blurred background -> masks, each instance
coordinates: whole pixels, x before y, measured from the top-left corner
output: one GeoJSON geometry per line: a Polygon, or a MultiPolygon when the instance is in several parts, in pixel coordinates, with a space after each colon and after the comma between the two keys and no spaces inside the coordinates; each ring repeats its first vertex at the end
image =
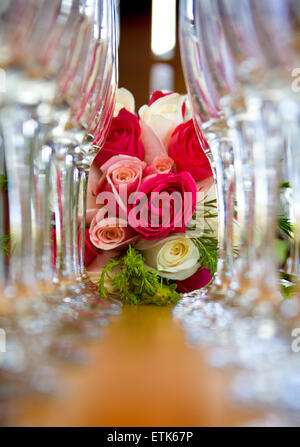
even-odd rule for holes
{"type": "Polygon", "coordinates": [[[143,104],[148,103],[150,94],[157,89],[164,89],[182,93],[186,92],[181,66],[180,59],[177,25],[178,16],[177,11],[178,6],[176,0],[119,0],[120,34],[119,59],[119,86],[129,89],[135,97],[136,103],[136,112],[143,104]]]}

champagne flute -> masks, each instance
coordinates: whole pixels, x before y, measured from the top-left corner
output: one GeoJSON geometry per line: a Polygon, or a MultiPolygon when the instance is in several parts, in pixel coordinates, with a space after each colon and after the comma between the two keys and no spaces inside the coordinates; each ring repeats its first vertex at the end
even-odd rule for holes
{"type": "MultiPolygon", "coordinates": [[[[229,288],[224,296],[227,303],[239,305],[239,311],[246,314],[273,312],[273,303],[277,304],[281,299],[278,289],[278,283],[272,248],[273,243],[277,210],[277,179],[275,174],[279,159],[278,155],[281,143],[280,134],[276,129],[279,117],[272,103],[268,102],[265,110],[259,106],[262,93],[267,90],[256,74],[267,68],[259,47],[246,3],[220,2],[214,0],[210,2],[205,1],[182,3],[185,8],[185,16],[191,15],[195,24],[194,39],[199,45],[201,52],[183,47],[183,58],[191,59],[189,64],[190,82],[194,89],[195,97],[203,95],[202,90],[197,96],[197,87],[202,79],[196,66],[200,66],[205,75],[203,83],[207,90],[214,91],[218,106],[227,124],[227,134],[230,138],[233,156],[231,160],[234,164],[237,201],[242,243],[229,288]],[[265,158],[267,139],[273,144],[269,157],[265,158]],[[258,235],[253,228],[259,223],[264,226],[258,235]],[[225,14],[228,7],[233,15],[225,14]],[[233,24],[233,17],[238,22],[233,24]],[[269,114],[268,121],[264,115],[269,114]],[[208,75],[204,70],[205,65],[208,75]]],[[[218,338],[218,328],[223,330],[223,314],[218,307],[215,313],[220,315],[216,329],[218,338]]],[[[227,330],[230,335],[232,319],[228,318],[227,330]]],[[[228,312],[226,316],[234,318],[235,313],[228,312]]],[[[203,116],[202,109],[198,108],[198,116],[203,116]]],[[[220,183],[224,183],[223,178],[219,176],[220,183]]]]}
{"type": "MultiPolygon", "coordinates": [[[[1,67],[5,72],[6,88],[1,100],[0,116],[1,138],[1,158],[4,154],[8,185],[9,217],[9,229],[11,238],[8,268],[3,269],[6,275],[2,275],[3,286],[1,300],[1,314],[13,311],[8,317],[1,317],[1,326],[8,332],[8,352],[1,364],[1,374],[7,372],[9,381],[25,384],[29,383],[37,389],[45,376],[43,372],[41,380],[37,377],[45,365],[46,375],[51,370],[45,349],[52,340],[53,314],[47,319],[33,318],[41,312],[39,300],[32,305],[28,315],[27,298],[39,297],[51,283],[41,264],[45,252],[42,238],[48,236],[43,231],[47,223],[42,220],[44,214],[40,212],[49,208],[48,191],[37,181],[39,157],[45,153],[42,147],[42,135],[45,130],[39,120],[39,115],[52,104],[55,96],[57,78],[65,65],[65,57],[72,49],[65,44],[75,32],[73,25],[80,13],[74,2],[73,7],[67,2],[47,2],[40,0],[33,0],[26,3],[17,0],[1,5],[1,46],[0,53],[1,67]],[[42,200],[42,207],[37,200],[39,196],[42,200]],[[36,378],[35,384],[30,380],[36,378]]],[[[45,165],[51,161],[44,159],[45,165]]]]}
{"type": "MultiPolygon", "coordinates": [[[[63,125],[59,126],[60,132],[55,129],[54,134],[58,134],[56,141],[68,139],[77,143],[70,144],[67,153],[73,157],[74,172],[78,172],[76,191],[73,202],[74,206],[71,216],[66,206],[67,213],[65,217],[66,226],[70,229],[69,240],[69,258],[74,261],[69,263],[69,270],[74,276],[67,284],[67,288],[63,291],[73,303],[87,309],[96,307],[101,312],[114,314],[119,312],[120,305],[98,297],[97,287],[89,280],[84,267],[86,192],[88,173],[92,162],[105,140],[113,114],[117,84],[117,57],[115,3],[111,0],[101,2],[96,2],[93,19],[93,33],[88,47],[89,55],[88,61],[83,67],[80,77],[77,76],[70,82],[67,76],[60,84],[61,95],[69,101],[73,98],[73,105],[70,112],[64,118],[63,125]],[[82,193],[79,239],[78,245],[77,228],[78,200],[80,189],[82,193]]],[[[65,229],[61,228],[59,238],[65,229]]],[[[63,251],[59,257],[64,259],[63,251]]],[[[66,191],[62,196],[68,196],[66,191]]],[[[68,280],[70,275],[66,275],[68,280]]]]}
{"type": "MultiPolygon", "coordinates": [[[[232,107],[227,109],[228,119],[237,137],[237,144],[241,152],[249,149],[250,171],[253,186],[252,197],[254,220],[252,263],[246,271],[240,271],[242,280],[235,304],[240,305],[243,321],[235,320],[235,327],[239,334],[232,350],[230,363],[248,368],[269,369],[288,359],[290,352],[290,339],[284,336],[287,328],[299,321],[299,303],[294,300],[283,301],[279,293],[277,268],[273,248],[277,217],[279,192],[278,183],[279,164],[286,136],[291,150],[295,150],[299,125],[297,99],[291,92],[288,74],[293,55],[293,47],[291,37],[292,20],[288,13],[289,3],[280,1],[259,3],[254,0],[238,2],[219,0],[220,13],[227,38],[235,60],[240,88],[235,94],[236,98],[243,96],[246,107],[246,113],[241,119],[232,107]],[[243,322],[248,322],[248,327],[243,331],[248,344],[239,344],[243,322]]],[[[297,176],[291,175],[293,188],[297,188],[297,176]]],[[[244,162],[243,170],[249,170],[249,162],[244,162]]],[[[295,155],[295,165],[298,159],[295,155]]]]}
{"type": "MultiPolygon", "coordinates": [[[[25,4],[17,1],[10,5],[3,13],[6,24],[2,37],[2,64],[6,67],[7,87],[1,108],[1,124],[2,140],[1,151],[4,151],[9,186],[8,190],[10,210],[10,230],[16,240],[16,249],[11,250],[7,281],[5,277],[5,295],[0,302],[5,304],[15,302],[15,312],[6,322],[5,326],[10,332],[12,327],[15,334],[19,350],[27,354],[22,375],[27,378],[31,376],[30,353],[35,353],[35,347],[45,347],[36,351],[40,360],[52,342],[54,333],[61,320],[61,307],[57,306],[56,312],[49,312],[49,308],[43,303],[38,301],[28,308],[26,302],[10,298],[37,296],[40,299],[42,289],[35,287],[40,279],[41,270],[39,264],[46,245],[39,238],[48,236],[47,225],[49,202],[49,191],[46,186],[49,185],[49,163],[60,154],[42,141],[47,139],[47,126],[53,133],[53,124],[60,122],[66,111],[72,105],[62,101],[57,92],[58,81],[67,73],[71,73],[74,60],[79,57],[75,50],[83,47],[82,40],[89,40],[89,36],[78,31],[92,29],[89,25],[91,15],[90,2],[69,1],[52,3],[36,0],[25,4]],[[39,157],[43,158],[43,154],[47,155],[43,162],[47,172],[41,191],[35,192],[36,181],[34,175],[40,171],[35,166],[41,167],[39,157]],[[42,231],[37,231],[37,223],[32,222],[35,215],[41,218],[42,231]],[[27,334],[32,342],[37,333],[41,334],[38,341],[32,345],[28,342],[27,334]],[[40,192],[42,197],[42,207],[36,202],[40,192]],[[35,247],[43,251],[36,253],[35,247]],[[35,244],[36,240],[42,243],[35,244]]],[[[65,183],[70,185],[70,175],[73,171],[71,155],[68,159],[69,164],[68,179],[65,183]]],[[[9,366],[13,372],[16,363],[9,366]]],[[[41,278],[49,281],[49,276],[41,278]]],[[[78,73],[77,67],[73,72],[78,73]]]]}
{"type": "Polygon", "coordinates": [[[233,270],[232,224],[233,220],[233,192],[234,176],[232,143],[229,135],[227,123],[224,119],[220,105],[220,100],[225,94],[229,94],[234,84],[234,74],[230,69],[230,56],[217,22],[209,9],[208,2],[188,0],[182,0],[180,4],[180,35],[181,55],[185,78],[193,113],[194,122],[201,146],[206,152],[211,164],[215,179],[218,207],[218,234],[219,252],[218,267],[213,283],[205,293],[212,299],[219,299],[227,293],[233,270]],[[215,64],[209,49],[209,44],[204,40],[217,31],[224,58],[219,60],[220,64],[215,64]],[[197,14],[197,7],[201,8],[201,14],[197,14]]]}
{"type": "Polygon", "coordinates": [[[5,24],[2,29],[2,58],[6,73],[6,91],[3,97],[2,128],[4,150],[8,181],[9,210],[10,216],[9,222],[11,235],[14,240],[14,249],[10,252],[7,286],[5,290],[7,296],[32,296],[33,286],[37,295],[44,290],[38,287],[44,279],[50,285],[49,277],[43,278],[42,262],[45,244],[41,237],[47,237],[43,227],[51,222],[43,222],[43,213],[38,205],[42,204],[42,211],[49,209],[49,190],[37,191],[39,157],[45,153],[42,143],[43,126],[39,120],[39,115],[50,109],[56,94],[56,81],[62,71],[67,70],[67,56],[75,49],[65,43],[77,35],[78,23],[84,19],[79,2],[57,4],[41,1],[28,2],[26,8],[22,2],[14,1],[3,13],[5,24]],[[19,18],[20,8],[24,8],[22,19],[19,18]]]}

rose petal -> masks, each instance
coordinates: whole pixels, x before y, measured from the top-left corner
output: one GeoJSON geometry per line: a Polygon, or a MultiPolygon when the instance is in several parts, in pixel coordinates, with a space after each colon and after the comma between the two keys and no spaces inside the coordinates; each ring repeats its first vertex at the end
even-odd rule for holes
{"type": "Polygon", "coordinates": [[[92,220],[95,216],[99,210],[99,208],[91,208],[93,209],[88,209],[86,213],[86,225],[88,226],[90,225],[92,220]]]}
{"type": "Polygon", "coordinates": [[[142,119],[140,121],[141,128],[142,134],[141,132],[141,137],[143,144],[145,152],[145,161],[149,166],[156,157],[168,156],[167,149],[163,144],[159,137],[153,129],[142,119]]]}
{"type": "Polygon", "coordinates": [[[182,106],[184,100],[184,96],[177,93],[171,93],[173,94],[163,96],[151,103],[150,107],[146,105],[140,108],[139,113],[140,118],[149,125],[159,138],[164,146],[167,147],[171,136],[174,130],[179,124],[183,123],[182,106]]]}
{"type": "Polygon", "coordinates": [[[209,283],[211,279],[211,275],[209,270],[203,267],[191,276],[188,278],[182,281],[177,281],[177,288],[176,290],[181,293],[186,293],[190,292],[194,290],[197,290],[203,287],[209,283]]]}
{"type": "Polygon", "coordinates": [[[150,100],[148,104],[149,107],[156,101],[161,98],[165,96],[171,95],[172,93],[173,92],[169,92],[163,93],[162,91],[158,90],[157,90],[152,93],[150,100]]]}
{"type": "Polygon", "coordinates": [[[129,112],[134,113],[135,109],[135,101],[134,97],[130,91],[124,88],[119,88],[117,89],[116,98],[116,103],[114,113],[114,117],[118,115],[119,111],[123,108],[124,108],[129,111],[129,112]]]}
{"type": "Polygon", "coordinates": [[[198,190],[204,194],[207,195],[210,190],[210,196],[208,200],[213,200],[211,199],[216,198],[215,188],[214,181],[214,177],[212,176],[210,176],[205,179],[201,181],[197,182],[196,182],[198,190]]]}

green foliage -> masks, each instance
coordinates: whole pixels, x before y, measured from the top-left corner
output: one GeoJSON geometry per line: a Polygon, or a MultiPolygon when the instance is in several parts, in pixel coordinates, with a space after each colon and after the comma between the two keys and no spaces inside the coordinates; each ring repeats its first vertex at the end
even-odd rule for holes
{"type": "Polygon", "coordinates": [[[198,219],[204,220],[204,225],[203,233],[210,234],[214,232],[214,230],[211,224],[211,220],[218,217],[217,208],[217,200],[213,199],[208,201],[206,195],[197,205],[195,213],[190,221],[187,225],[188,231],[196,229],[196,223],[198,219]],[[199,217],[199,211],[202,211],[202,213],[199,217]]]}
{"type": "Polygon", "coordinates": [[[197,247],[199,251],[199,263],[209,270],[212,276],[213,276],[217,269],[218,251],[218,242],[216,238],[211,236],[207,236],[203,236],[198,238],[192,238],[192,240],[197,247]]]}
{"type": "Polygon", "coordinates": [[[290,188],[290,183],[288,182],[281,182],[279,186],[281,190],[282,189],[290,188]]]}
{"type": "Polygon", "coordinates": [[[3,250],[7,256],[9,253],[10,244],[11,240],[11,236],[9,235],[5,235],[0,237],[0,250],[3,250]]]}
{"type": "Polygon", "coordinates": [[[8,188],[8,185],[7,178],[4,174],[0,174],[0,191],[3,193],[7,192],[8,188]]]}
{"type": "MultiPolygon", "coordinates": [[[[216,218],[218,217],[217,208],[217,200],[215,199],[208,201],[207,201],[205,197],[204,202],[204,219],[207,226],[213,231],[210,224],[209,220],[212,219],[216,218]]],[[[205,230],[208,231],[210,230],[205,230]]]]}
{"type": "Polygon", "coordinates": [[[176,284],[169,284],[162,279],[158,274],[151,271],[144,266],[144,257],[138,250],[130,245],[127,250],[126,254],[113,259],[103,269],[99,282],[99,294],[106,298],[107,292],[118,289],[121,300],[129,304],[154,304],[160,306],[164,306],[177,303],[179,299],[179,295],[176,291],[176,284]],[[105,280],[109,281],[111,285],[109,289],[105,288],[105,280]]]}
{"type": "Polygon", "coordinates": [[[297,281],[296,277],[285,272],[281,270],[279,273],[280,283],[280,289],[284,299],[288,299],[293,297],[295,292],[295,286],[297,281]]]}
{"type": "Polygon", "coordinates": [[[277,220],[277,224],[279,235],[283,237],[288,236],[286,237],[293,238],[292,231],[293,233],[293,228],[290,219],[285,215],[282,214],[278,216],[277,220]]]}
{"type": "Polygon", "coordinates": [[[288,182],[281,182],[280,185],[280,195],[279,208],[277,220],[277,232],[279,237],[283,239],[289,238],[293,238],[293,227],[288,215],[288,211],[286,205],[287,205],[286,201],[287,201],[284,194],[284,190],[290,188],[290,183],[288,182]]]}

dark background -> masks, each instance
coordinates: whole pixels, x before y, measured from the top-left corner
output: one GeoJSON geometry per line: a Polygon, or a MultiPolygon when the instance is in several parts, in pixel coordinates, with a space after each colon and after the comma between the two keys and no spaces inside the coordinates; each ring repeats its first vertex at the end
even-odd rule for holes
{"type": "Polygon", "coordinates": [[[180,60],[178,36],[174,56],[171,60],[165,61],[156,59],[151,52],[151,0],[142,0],[138,1],[130,0],[120,0],[120,36],[119,59],[119,86],[129,89],[135,97],[136,103],[136,111],[138,111],[139,107],[148,102],[150,94],[150,74],[152,65],[159,62],[170,64],[174,70],[174,91],[185,94],[186,90],[184,83],[180,60]]]}

